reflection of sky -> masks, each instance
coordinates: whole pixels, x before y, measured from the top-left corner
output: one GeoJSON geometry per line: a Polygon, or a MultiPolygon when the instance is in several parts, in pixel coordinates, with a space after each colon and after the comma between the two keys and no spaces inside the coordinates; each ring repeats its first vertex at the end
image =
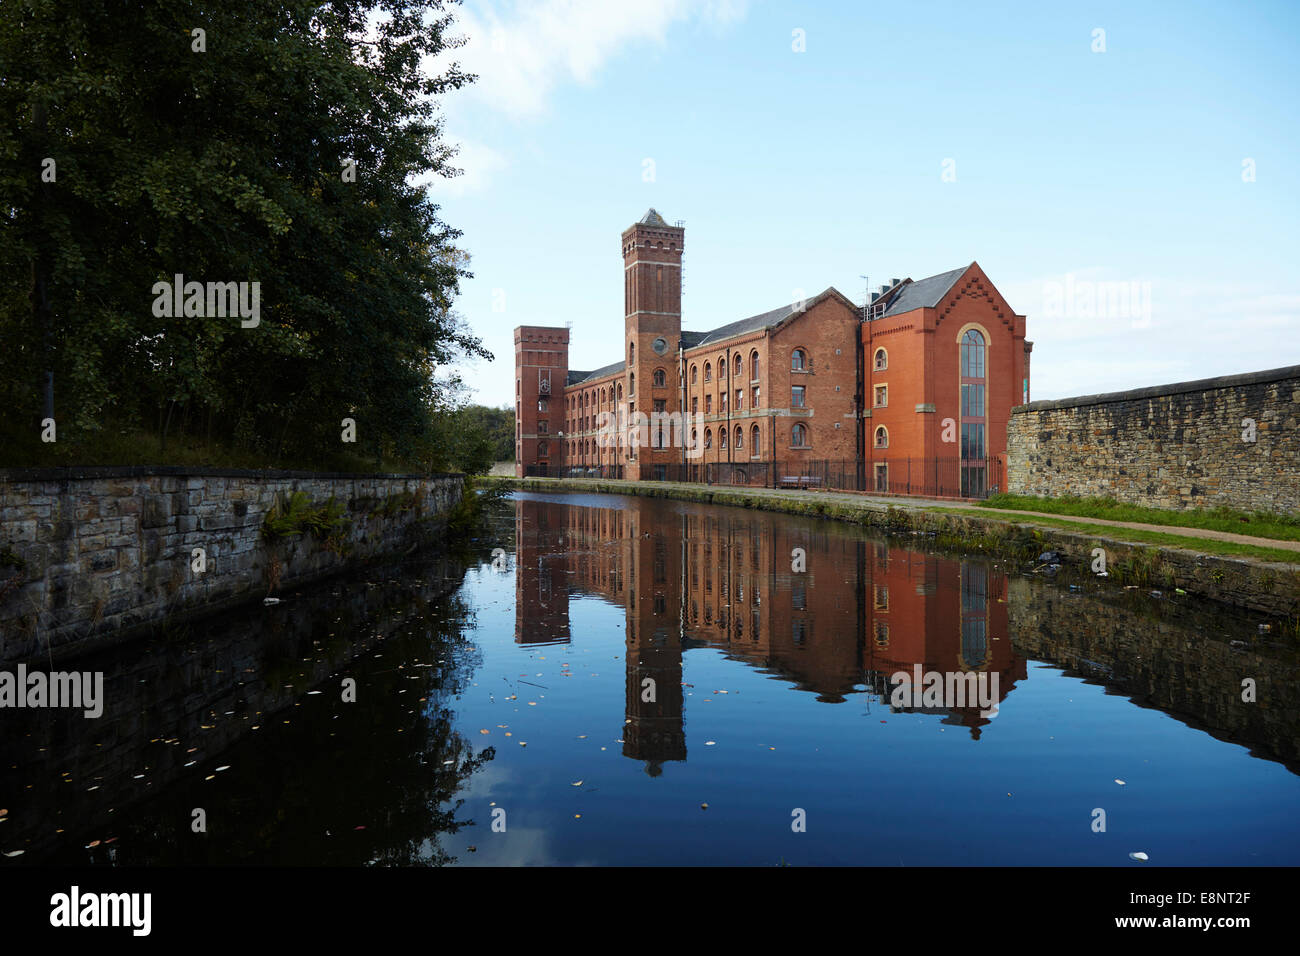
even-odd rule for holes
{"type": "Polygon", "coordinates": [[[463,863],[750,864],[1055,864],[1126,865],[1130,851],[1144,850],[1156,865],[1300,863],[1300,830],[1294,820],[1300,780],[1278,763],[1251,758],[1246,751],[1051,667],[1034,664],[975,742],[965,727],[946,724],[942,714],[897,714],[866,692],[833,706],[721,648],[695,647],[681,657],[687,760],[663,762],[652,776],[646,762],[622,756],[626,693],[624,609],[601,597],[575,592],[569,603],[572,643],[533,647],[515,644],[514,573],[472,575],[468,599],[479,608],[475,639],[484,661],[466,695],[452,704],[459,732],[479,746],[495,745],[498,756],[461,791],[463,816],[477,822],[442,842],[463,863]],[[507,833],[491,833],[491,800],[507,810],[507,833]],[[1107,810],[1108,833],[1091,832],[1092,810],[1107,810]],[[807,833],[791,832],[792,811],[807,812],[807,833]]]}

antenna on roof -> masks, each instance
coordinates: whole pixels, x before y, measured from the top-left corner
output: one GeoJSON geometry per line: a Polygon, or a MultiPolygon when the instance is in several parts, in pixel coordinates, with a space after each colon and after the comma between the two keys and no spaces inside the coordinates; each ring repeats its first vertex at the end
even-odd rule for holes
{"type": "Polygon", "coordinates": [[[870,302],[871,301],[869,276],[865,275],[858,275],[863,280],[866,291],[864,297],[864,302],[862,308],[862,317],[864,321],[868,318],[870,302]]]}

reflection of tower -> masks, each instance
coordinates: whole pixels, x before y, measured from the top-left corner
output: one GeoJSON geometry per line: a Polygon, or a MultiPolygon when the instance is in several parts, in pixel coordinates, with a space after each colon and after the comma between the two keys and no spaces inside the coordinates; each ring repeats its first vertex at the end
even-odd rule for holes
{"type": "Polygon", "coordinates": [[[515,641],[520,644],[569,643],[570,637],[568,584],[564,541],[566,507],[561,504],[523,500],[516,503],[516,608],[515,641]]]}
{"type": "Polygon", "coordinates": [[[657,777],[662,761],[686,759],[680,616],[680,596],[676,596],[669,610],[668,594],[678,587],[681,575],[679,547],[669,547],[667,534],[642,535],[635,519],[630,522],[626,610],[627,632],[626,671],[626,717],[623,733],[623,755],[647,762],[646,772],[657,777]]]}

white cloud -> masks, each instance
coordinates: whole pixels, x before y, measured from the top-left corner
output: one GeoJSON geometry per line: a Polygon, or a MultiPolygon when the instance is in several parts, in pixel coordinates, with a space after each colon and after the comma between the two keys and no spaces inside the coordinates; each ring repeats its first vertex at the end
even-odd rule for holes
{"type": "Polygon", "coordinates": [[[423,177],[416,181],[418,185],[423,185],[434,199],[455,198],[470,192],[482,190],[489,185],[493,174],[505,168],[508,162],[501,153],[481,143],[465,140],[458,144],[458,154],[449,162],[452,167],[462,170],[462,174],[451,178],[434,175],[423,177]]]}
{"type": "Polygon", "coordinates": [[[670,25],[691,20],[722,25],[744,17],[748,0],[661,0],[649,3],[624,2],[620,0],[527,0],[498,7],[486,3],[459,12],[456,24],[469,43],[447,55],[479,78],[465,90],[464,96],[518,118],[543,113],[551,90],[565,80],[590,84],[603,66],[627,45],[643,40],[663,44],[670,25]]]}

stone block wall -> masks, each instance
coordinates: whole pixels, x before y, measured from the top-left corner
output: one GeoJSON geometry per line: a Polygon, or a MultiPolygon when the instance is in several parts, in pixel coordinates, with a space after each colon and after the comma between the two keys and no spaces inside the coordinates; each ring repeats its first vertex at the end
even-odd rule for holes
{"type": "Polygon", "coordinates": [[[398,554],[435,540],[463,489],[463,476],[353,475],[197,469],[83,468],[0,471],[0,660],[14,660],[72,647],[81,648],[121,633],[177,621],[266,596],[378,556],[398,554]],[[318,508],[332,498],[343,508],[344,525],[332,536],[301,535],[267,539],[262,533],[264,519],[278,501],[299,490],[318,508]],[[203,549],[204,571],[195,570],[195,549],[203,549]]]}
{"type": "Polygon", "coordinates": [[[1008,445],[1007,488],[1010,492],[1043,496],[1100,496],[1130,503],[1175,509],[1226,506],[1247,511],[1300,512],[1300,365],[1268,371],[1054,401],[1039,401],[1013,410],[1008,445]],[[1254,423],[1253,441],[1244,440],[1246,418],[1254,423]]]}

